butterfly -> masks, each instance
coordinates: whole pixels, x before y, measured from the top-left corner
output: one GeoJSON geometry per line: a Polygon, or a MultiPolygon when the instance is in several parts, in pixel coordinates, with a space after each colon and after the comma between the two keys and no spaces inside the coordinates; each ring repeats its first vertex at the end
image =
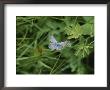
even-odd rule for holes
{"type": "Polygon", "coordinates": [[[49,48],[52,50],[60,50],[67,46],[70,47],[71,45],[69,41],[59,42],[58,43],[54,36],[52,36],[50,37],[50,41],[49,48]]]}

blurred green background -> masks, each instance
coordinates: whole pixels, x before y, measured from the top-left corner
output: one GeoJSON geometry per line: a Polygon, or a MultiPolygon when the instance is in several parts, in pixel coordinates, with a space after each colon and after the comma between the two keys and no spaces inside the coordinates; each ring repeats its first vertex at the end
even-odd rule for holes
{"type": "Polygon", "coordinates": [[[94,16],[16,16],[16,74],[94,74],[94,16]],[[48,47],[50,43],[49,40],[51,35],[55,36],[56,40],[59,42],[64,41],[66,40],[71,42],[71,47],[66,47],[58,51],[59,50],[53,50],[53,51],[48,47]]]}

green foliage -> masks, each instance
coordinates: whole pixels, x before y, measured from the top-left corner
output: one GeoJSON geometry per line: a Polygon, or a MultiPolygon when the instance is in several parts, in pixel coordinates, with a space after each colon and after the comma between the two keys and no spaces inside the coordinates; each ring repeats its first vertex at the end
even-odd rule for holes
{"type": "Polygon", "coordinates": [[[91,52],[93,48],[93,42],[88,43],[90,42],[86,42],[90,40],[89,39],[88,37],[85,41],[85,39],[81,37],[80,41],[79,39],[80,42],[76,45],[74,46],[75,50],[76,50],[75,55],[82,58],[87,57],[91,52]]]}
{"type": "MultiPolygon", "coordinates": [[[[93,74],[94,72],[94,67],[90,65],[93,64],[94,64],[94,59],[89,58],[91,55],[91,53],[94,53],[94,17],[92,16],[17,16],[16,19],[16,73],[19,74],[93,74]],[[58,51],[57,50],[53,50],[53,51],[48,47],[50,43],[49,41],[51,34],[52,36],[53,34],[58,42],[67,41],[65,40],[70,41],[71,45],[71,47],[66,47],[58,51]]],[[[93,56],[92,56],[93,58],[95,57],[93,56]]]]}
{"type": "Polygon", "coordinates": [[[72,25],[65,28],[65,31],[68,36],[68,39],[77,38],[79,38],[82,34],[82,30],[79,24],[73,25],[75,24],[72,25]]]}

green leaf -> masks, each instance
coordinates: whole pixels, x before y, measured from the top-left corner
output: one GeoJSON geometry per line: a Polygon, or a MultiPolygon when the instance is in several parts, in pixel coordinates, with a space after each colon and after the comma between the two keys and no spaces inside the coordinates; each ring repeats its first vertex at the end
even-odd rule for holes
{"type": "Polygon", "coordinates": [[[94,23],[94,16],[83,16],[84,20],[88,23],[94,23]]]}
{"type": "Polygon", "coordinates": [[[34,56],[30,57],[26,57],[18,58],[16,60],[20,61],[18,60],[24,60],[34,58],[36,57],[34,56]]]}
{"type": "Polygon", "coordinates": [[[80,60],[81,59],[73,55],[73,56],[70,60],[69,58],[69,62],[68,60],[71,70],[71,72],[77,71],[76,70],[78,66],[78,64],[80,60]]]}
{"type": "Polygon", "coordinates": [[[66,28],[65,30],[67,35],[68,35],[68,39],[77,38],[78,38],[82,35],[82,31],[80,25],[78,24],[74,25],[72,25],[66,28]]]}
{"type": "Polygon", "coordinates": [[[79,74],[83,74],[87,73],[87,71],[86,67],[82,64],[80,64],[77,70],[78,75],[79,74]]]}
{"type": "Polygon", "coordinates": [[[52,68],[41,61],[37,62],[42,66],[46,67],[44,68],[52,69],[52,68]]]}
{"type": "Polygon", "coordinates": [[[93,43],[87,43],[84,41],[82,42],[81,42],[78,44],[74,46],[75,50],[76,50],[75,55],[79,57],[83,58],[89,55],[92,50],[90,49],[93,49],[93,43]]]}
{"type": "Polygon", "coordinates": [[[90,35],[92,37],[94,34],[94,29],[93,24],[86,23],[88,24],[85,24],[81,26],[83,36],[84,35],[90,35]]]}

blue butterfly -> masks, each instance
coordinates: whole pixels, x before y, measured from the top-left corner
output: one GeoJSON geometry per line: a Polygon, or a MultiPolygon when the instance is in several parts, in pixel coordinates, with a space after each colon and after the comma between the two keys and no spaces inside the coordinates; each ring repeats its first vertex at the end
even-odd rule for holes
{"type": "Polygon", "coordinates": [[[52,50],[60,50],[64,48],[66,46],[71,46],[70,42],[69,41],[61,42],[57,42],[57,41],[54,36],[52,36],[50,37],[50,41],[49,48],[52,50]]]}

